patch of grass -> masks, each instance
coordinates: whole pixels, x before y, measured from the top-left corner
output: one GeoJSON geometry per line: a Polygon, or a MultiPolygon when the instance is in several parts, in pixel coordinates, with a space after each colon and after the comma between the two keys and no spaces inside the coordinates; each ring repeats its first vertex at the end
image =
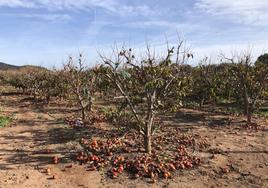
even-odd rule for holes
{"type": "Polygon", "coordinates": [[[236,107],[229,107],[225,110],[227,110],[227,112],[231,113],[235,114],[234,113],[238,114],[241,113],[241,109],[240,109],[236,107]]]}
{"type": "Polygon", "coordinates": [[[222,105],[231,105],[235,103],[236,102],[232,100],[222,99],[218,99],[217,102],[217,104],[222,105]]]}
{"type": "Polygon", "coordinates": [[[36,119],[37,118],[39,120],[43,118],[43,116],[41,115],[37,115],[36,119]]]}
{"type": "Polygon", "coordinates": [[[12,118],[11,117],[3,116],[1,114],[0,119],[0,128],[8,126],[12,121],[12,118]]]}
{"type": "Polygon", "coordinates": [[[199,103],[198,103],[194,101],[188,101],[184,103],[183,106],[185,107],[189,107],[198,108],[199,107],[199,103]]]}
{"type": "Polygon", "coordinates": [[[264,107],[260,108],[257,112],[256,110],[256,114],[261,115],[267,117],[268,117],[268,107],[264,107]]]}

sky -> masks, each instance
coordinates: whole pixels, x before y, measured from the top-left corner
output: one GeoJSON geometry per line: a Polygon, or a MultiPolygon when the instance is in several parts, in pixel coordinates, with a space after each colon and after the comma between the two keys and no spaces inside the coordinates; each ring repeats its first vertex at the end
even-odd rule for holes
{"type": "Polygon", "coordinates": [[[253,56],[257,56],[268,51],[268,0],[262,0],[0,0],[0,62],[18,65],[31,64],[49,67],[59,67],[67,60],[69,55],[75,56],[82,52],[86,57],[87,65],[94,65],[98,60],[98,52],[109,53],[115,44],[130,46],[137,49],[142,49],[147,42],[157,51],[163,49],[167,40],[172,44],[176,43],[178,36],[184,39],[194,54],[195,59],[193,63],[206,56],[217,56],[218,52],[229,53],[236,50],[252,49],[253,56]]]}

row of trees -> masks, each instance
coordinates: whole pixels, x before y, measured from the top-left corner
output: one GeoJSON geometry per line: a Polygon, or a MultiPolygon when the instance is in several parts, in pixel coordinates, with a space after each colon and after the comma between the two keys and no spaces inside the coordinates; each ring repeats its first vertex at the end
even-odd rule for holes
{"type": "Polygon", "coordinates": [[[268,54],[261,55],[255,62],[253,62],[251,54],[242,52],[240,55],[236,55],[230,58],[223,55],[221,55],[222,63],[218,64],[210,64],[208,58],[205,58],[198,67],[188,70],[192,70],[193,79],[192,86],[193,89],[188,96],[190,96],[190,100],[195,100],[199,102],[200,109],[205,102],[217,104],[220,101],[225,101],[232,102],[241,107],[244,113],[248,118],[248,122],[251,122],[251,117],[253,112],[259,104],[260,106],[263,98],[267,98],[268,84],[267,78],[268,74],[268,54]]]}
{"type": "Polygon", "coordinates": [[[204,104],[216,104],[220,100],[233,101],[244,109],[244,113],[247,117],[247,123],[251,123],[251,118],[254,111],[263,98],[267,98],[268,86],[268,54],[261,55],[254,63],[250,54],[244,52],[231,57],[221,56],[222,62],[218,64],[211,64],[209,58],[204,58],[197,67],[193,67],[187,64],[188,60],[194,57],[186,48],[183,48],[183,42],[179,42],[177,46],[173,47],[168,46],[164,56],[157,56],[148,46],[143,57],[137,58],[132,48],[126,49],[114,50],[112,56],[108,57],[103,55],[100,56],[103,63],[99,66],[92,68],[86,68],[84,62],[82,54],[76,59],[70,57],[62,70],[29,70],[25,72],[5,74],[2,78],[7,83],[23,90],[23,91],[34,95],[44,97],[49,103],[50,97],[61,97],[75,102],[81,110],[81,117],[85,121],[87,112],[92,110],[93,98],[97,95],[104,95],[106,99],[111,98],[115,99],[122,98],[115,102],[119,105],[131,113],[136,122],[137,128],[144,138],[144,145],[147,153],[151,153],[152,133],[153,135],[155,117],[162,111],[181,106],[187,102],[198,102],[201,109],[204,104]]]}
{"type": "Polygon", "coordinates": [[[36,100],[38,96],[39,97],[46,99],[46,102],[49,103],[51,97],[62,97],[66,94],[67,88],[66,81],[66,77],[63,77],[61,71],[52,71],[42,68],[35,68],[29,67],[31,68],[20,69],[22,70],[7,71],[1,72],[1,78],[2,82],[10,85],[20,90],[25,94],[33,95],[36,100]]]}

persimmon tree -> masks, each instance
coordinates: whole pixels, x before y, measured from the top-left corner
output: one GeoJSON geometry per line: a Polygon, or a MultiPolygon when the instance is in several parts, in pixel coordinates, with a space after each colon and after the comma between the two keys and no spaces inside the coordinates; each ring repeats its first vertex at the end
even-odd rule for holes
{"type": "Polygon", "coordinates": [[[93,69],[91,70],[86,68],[83,61],[83,56],[84,55],[80,54],[77,62],[71,57],[69,57],[69,61],[65,66],[64,64],[64,69],[67,74],[66,76],[68,85],[71,92],[71,94],[75,96],[75,100],[78,104],[80,108],[81,112],[81,117],[83,121],[85,120],[87,111],[90,112],[92,108],[92,97],[94,93],[95,85],[95,81],[96,75],[93,69]]]}
{"type": "MultiPolygon", "coordinates": [[[[257,62],[256,60],[255,66],[258,67],[259,70],[263,70],[267,69],[268,65],[268,53],[266,53],[258,57],[257,62]]],[[[268,88],[267,83],[268,85],[267,81],[268,82],[267,80],[264,85],[263,91],[264,93],[264,98],[265,96],[267,100],[268,98],[268,88]]]]}
{"type": "Polygon", "coordinates": [[[147,45],[146,55],[138,60],[135,55],[132,48],[126,49],[123,47],[122,49],[113,51],[113,56],[109,57],[102,55],[100,55],[106,69],[104,73],[116,87],[126,102],[137,123],[137,128],[144,138],[144,144],[145,150],[148,154],[152,154],[152,138],[155,118],[157,113],[168,96],[176,86],[181,83],[178,79],[180,74],[180,69],[178,65],[182,64],[192,57],[192,54],[188,53],[188,50],[182,50],[182,43],[181,41],[177,47],[167,48],[165,56],[156,56],[147,45]]]}
{"type": "Polygon", "coordinates": [[[115,88],[113,83],[110,82],[110,81],[105,74],[100,74],[103,73],[105,71],[106,67],[98,66],[96,66],[95,71],[96,72],[98,76],[96,78],[96,92],[98,92],[102,100],[104,100],[108,101],[113,98],[116,94],[116,88],[115,88]]]}
{"type": "Polygon", "coordinates": [[[6,73],[7,79],[6,77],[6,82],[12,86],[18,89],[22,89],[23,91],[23,93],[29,93],[34,96],[35,100],[36,98],[38,93],[38,89],[40,86],[40,84],[38,76],[40,72],[40,70],[32,68],[29,68],[24,70],[18,71],[11,71],[6,73]]]}
{"type": "Polygon", "coordinates": [[[229,58],[223,55],[222,54],[222,58],[232,63],[231,70],[234,76],[234,83],[236,83],[236,87],[238,90],[238,94],[243,100],[244,113],[247,118],[247,124],[252,124],[252,115],[255,109],[256,109],[256,105],[263,95],[265,90],[268,86],[268,71],[267,54],[260,56],[254,64],[252,59],[252,55],[248,52],[243,52],[238,55],[233,55],[233,57],[229,58]]]}
{"type": "Polygon", "coordinates": [[[197,67],[193,68],[192,75],[192,91],[190,94],[191,98],[198,101],[200,110],[202,108],[205,102],[209,101],[216,102],[217,98],[216,92],[218,87],[217,84],[217,66],[211,63],[211,59],[207,57],[203,58],[205,59],[202,59],[197,67]]]}
{"type": "Polygon", "coordinates": [[[38,92],[38,93],[41,97],[45,98],[47,104],[51,103],[50,102],[51,97],[58,97],[62,96],[67,93],[66,76],[65,76],[59,72],[61,71],[51,70],[43,70],[36,74],[35,80],[39,83],[38,92]]]}
{"type": "Polygon", "coordinates": [[[233,74],[229,71],[232,66],[232,64],[226,63],[222,63],[215,65],[215,77],[216,77],[214,85],[215,87],[215,95],[217,99],[219,99],[227,101],[230,103],[232,100],[232,99],[236,97],[238,95],[235,95],[236,91],[235,82],[234,84],[233,74]]]}

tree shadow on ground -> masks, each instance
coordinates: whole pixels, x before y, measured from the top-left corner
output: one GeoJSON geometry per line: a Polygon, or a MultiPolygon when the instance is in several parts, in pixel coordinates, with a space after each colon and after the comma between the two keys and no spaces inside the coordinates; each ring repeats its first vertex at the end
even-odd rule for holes
{"type": "Polygon", "coordinates": [[[46,153],[44,151],[21,150],[8,150],[0,149],[0,157],[2,161],[0,164],[0,169],[3,170],[9,170],[16,169],[19,165],[34,166],[32,167],[40,166],[44,166],[50,164],[52,164],[52,157],[58,155],[63,156],[61,161],[62,163],[67,162],[70,157],[68,157],[72,155],[75,153],[70,151],[66,152],[55,150],[50,151],[52,152],[46,153]]]}
{"type": "Polygon", "coordinates": [[[215,113],[206,113],[202,111],[190,110],[189,111],[184,109],[183,111],[178,111],[177,113],[169,114],[170,115],[161,116],[161,121],[165,122],[165,123],[174,127],[178,127],[183,130],[187,131],[193,129],[198,129],[203,126],[212,129],[219,129],[224,128],[231,125],[233,123],[230,117],[229,116],[225,116],[221,114],[215,113]]]}
{"type": "Polygon", "coordinates": [[[51,163],[51,157],[54,155],[61,155],[63,158],[71,155],[73,151],[65,147],[64,144],[77,139],[82,136],[82,132],[68,128],[65,124],[65,120],[64,116],[72,112],[73,109],[67,108],[63,105],[58,105],[58,103],[53,101],[52,105],[50,106],[43,104],[43,101],[34,101],[33,97],[26,96],[16,93],[6,93],[6,97],[0,98],[1,104],[11,109],[12,112],[20,115],[21,119],[15,120],[15,126],[24,126],[21,132],[12,132],[1,135],[1,144],[8,146],[0,148],[0,169],[12,169],[17,168],[18,165],[43,165],[51,163]],[[28,118],[23,118],[23,116],[27,114],[28,118]],[[29,117],[28,113],[32,113],[29,117]],[[43,127],[47,125],[47,129],[43,127]]]}
{"type": "Polygon", "coordinates": [[[61,159],[66,159],[63,161],[69,161],[77,151],[77,147],[72,148],[64,147],[70,143],[76,143],[77,144],[81,138],[90,138],[95,136],[98,137],[106,138],[114,136],[123,136],[125,131],[119,131],[118,128],[111,129],[108,131],[101,128],[96,125],[82,128],[72,128],[66,125],[62,118],[57,119],[47,120],[31,120],[17,121],[21,124],[30,127],[25,130],[18,132],[15,134],[8,134],[2,135],[3,140],[8,144],[14,143],[14,147],[18,143],[22,143],[17,146],[19,148],[5,149],[0,149],[0,169],[15,169],[18,165],[41,166],[51,164],[52,158],[53,156],[57,155],[61,156],[61,159]],[[31,127],[36,125],[45,125],[51,128],[48,129],[31,129],[31,127]]]}
{"type": "Polygon", "coordinates": [[[52,157],[59,154],[63,158],[68,159],[75,152],[63,146],[58,146],[60,145],[76,139],[80,137],[79,134],[81,133],[65,128],[56,128],[50,130],[47,132],[39,130],[34,130],[30,131],[32,136],[28,136],[28,131],[20,132],[20,134],[27,134],[26,136],[17,135],[11,135],[3,136],[6,144],[11,142],[16,143],[31,143],[27,147],[7,149],[0,149],[0,158],[3,158],[0,161],[0,169],[15,169],[19,165],[40,166],[44,165],[51,164],[52,157]],[[57,146],[52,146],[55,144],[57,146]]]}
{"type": "Polygon", "coordinates": [[[15,96],[22,95],[22,92],[4,92],[6,93],[1,93],[2,96],[15,96]]]}
{"type": "Polygon", "coordinates": [[[229,151],[223,151],[223,152],[235,154],[258,154],[263,153],[264,154],[268,154],[268,150],[244,150],[246,151],[242,150],[241,151],[239,150],[233,150],[229,151]]]}
{"type": "Polygon", "coordinates": [[[206,120],[205,114],[201,113],[197,113],[185,112],[180,112],[180,111],[176,113],[174,117],[174,120],[178,122],[189,123],[198,123],[206,120]]]}

